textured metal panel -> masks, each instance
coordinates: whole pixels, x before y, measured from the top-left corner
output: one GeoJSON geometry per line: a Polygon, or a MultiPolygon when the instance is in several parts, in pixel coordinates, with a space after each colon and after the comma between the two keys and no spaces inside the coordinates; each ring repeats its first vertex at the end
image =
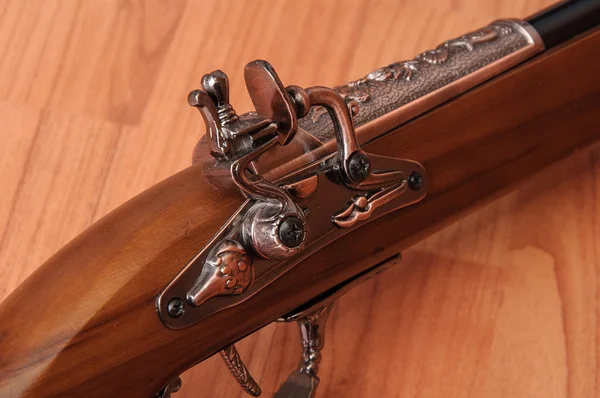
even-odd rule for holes
{"type": "MultiPolygon", "coordinates": [[[[433,50],[425,51],[409,61],[398,62],[376,70],[363,78],[335,88],[349,105],[360,108],[353,119],[355,126],[360,126],[396,110],[407,104],[441,90],[453,83],[476,74],[476,77],[461,88],[467,89],[518,63],[543,49],[543,44],[534,30],[525,22],[514,20],[498,20],[486,27],[443,43],[433,50]],[[513,61],[501,63],[503,67],[487,71],[488,67],[510,57],[513,61]]],[[[331,120],[326,111],[320,107],[314,107],[300,122],[300,126],[322,142],[326,142],[335,136],[331,120]]],[[[449,95],[441,95],[440,100],[446,100],[449,95]]]]}

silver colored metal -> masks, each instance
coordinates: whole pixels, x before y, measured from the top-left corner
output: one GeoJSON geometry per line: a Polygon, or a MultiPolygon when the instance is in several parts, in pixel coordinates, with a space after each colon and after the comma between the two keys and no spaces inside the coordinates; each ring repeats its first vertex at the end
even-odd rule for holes
{"type": "Polygon", "coordinates": [[[355,196],[345,209],[334,215],[332,220],[334,224],[341,228],[348,228],[360,221],[368,219],[377,208],[399,197],[406,192],[407,183],[404,179],[400,182],[375,192],[355,196]]]}
{"type": "Polygon", "coordinates": [[[327,319],[335,302],[344,294],[359,284],[397,263],[402,257],[398,254],[380,263],[329,291],[319,300],[309,304],[278,320],[282,322],[296,322],[299,328],[302,346],[301,359],[296,370],[292,372],[273,398],[313,398],[320,380],[317,374],[321,357],[321,351],[325,342],[325,332],[327,319]]]}
{"type": "Polygon", "coordinates": [[[181,378],[177,377],[174,379],[166,386],[157,393],[155,394],[153,398],[170,398],[172,394],[177,392],[180,390],[182,383],[181,378]]]}
{"type": "Polygon", "coordinates": [[[252,396],[258,397],[262,392],[258,384],[250,374],[247,368],[242,361],[238,352],[234,345],[231,345],[220,351],[220,354],[231,374],[245,391],[252,396]]]}
{"type": "MultiPolygon", "coordinates": [[[[313,397],[320,380],[317,375],[319,364],[321,360],[321,351],[325,342],[325,331],[327,319],[336,300],[348,291],[362,282],[382,272],[398,262],[401,258],[399,253],[359,274],[327,292],[320,300],[306,304],[292,313],[278,320],[280,322],[296,322],[300,332],[302,348],[301,359],[297,369],[290,374],[286,381],[274,396],[274,398],[309,398],[313,397]]],[[[234,345],[230,345],[221,351],[220,354],[233,377],[247,393],[253,396],[261,395],[261,389],[248,370],[234,345]]]]}
{"type": "MultiPolygon", "coordinates": [[[[268,129],[270,124],[270,120],[249,113],[237,116],[229,104],[219,107],[221,114],[217,109],[214,102],[208,94],[201,90],[193,90],[188,97],[188,103],[199,110],[205,121],[210,153],[217,158],[222,158],[231,159],[250,150],[255,140],[264,136],[264,130],[268,129]]],[[[272,131],[276,130],[272,127],[272,131]]]]}
{"type": "Polygon", "coordinates": [[[298,370],[293,370],[277,392],[273,396],[273,398],[311,398],[315,396],[316,390],[320,381],[318,377],[307,374],[298,370]]]}
{"type": "MultiPolygon", "coordinates": [[[[251,256],[255,272],[255,281],[239,295],[216,295],[199,306],[188,305],[184,314],[178,318],[171,318],[168,314],[167,304],[174,297],[185,297],[199,277],[214,247],[224,240],[246,242],[245,248],[252,247],[247,242],[248,237],[247,226],[253,222],[252,213],[264,206],[264,202],[248,199],[197,256],[189,262],[179,275],[173,280],[157,298],[157,307],[160,318],[169,327],[175,329],[185,328],[215,313],[236,305],[250,298],[311,254],[359,226],[368,220],[358,220],[344,227],[339,219],[337,225],[332,220],[332,216],[337,215],[348,206],[348,202],[358,195],[375,196],[380,190],[383,197],[394,189],[355,190],[328,176],[335,172],[334,155],[324,161],[305,168],[276,183],[277,186],[287,187],[307,180],[308,176],[317,176],[318,183],[313,193],[304,199],[298,199],[298,207],[310,209],[310,216],[305,220],[309,231],[304,242],[304,249],[292,256],[282,260],[267,259],[257,255],[251,256]]],[[[402,170],[405,176],[417,171],[424,176],[423,188],[416,190],[406,189],[403,194],[397,197],[388,196],[389,201],[373,206],[369,219],[376,218],[396,209],[420,201],[426,194],[428,181],[426,172],[419,163],[401,159],[372,156],[371,161],[374,170],[402,170]]]]}
{"type": "Polygon", "coordinates": [[[304,242],[293,247],[289,247],[282,242],[278,233],[280,225],[286,218],[295,217],[301,220],[304,224],[304,238],[308,232],[304,214],[287,191],[280,187],[258,176],[248,177],[249,166],[252,161],[280,142],[279,137],[275,136],[267,142],[253,151],[233,162],[231,166],[231,174],[233,180],[245,196],[255,200],[256,204],[249,210],[245,217],[242,236],[244,241],[253,248],[256,254],[263,258],[279,260],[292,256],[304,248],[304,242]]]}
{"type": "Polygon", "coordinates": [[[327,320],[334,303],[316,309],[297,320],[300,331],[301,339],[303,350],[300,363],[298,370],[311,376],[316,377],[321,359],[321,351],[324,345],[325,339],[325,328],[327,320]]]}
{"type": "Polygon", "coordinates": [[[255,113],[248,113],[238,116],[229,102],[229,83],[226,74],[218,70],[208,74],[204,75],[202,79],[202,86],[204,90],[193,90],[188,97],[188,104],[198,108],[204,119],[209,140],[209,149],[211,154],[217,158],[233,159],[251,150],[255,142],[265,138],[266,132],[275,133],[275,126],[271,126],[271,120],[255,113]]]}
{"type": "Polygon", "coordinates": [[[326,323],[334,303],[314,309],[296,321],[300,331],[302,349],[301,360],[297,369],[290,374],[285,382],[275,394],[273,398],[313,398],[320,380],[317,375],[319,364],[321,360],[321,351],[324,346],[326,323]]]}

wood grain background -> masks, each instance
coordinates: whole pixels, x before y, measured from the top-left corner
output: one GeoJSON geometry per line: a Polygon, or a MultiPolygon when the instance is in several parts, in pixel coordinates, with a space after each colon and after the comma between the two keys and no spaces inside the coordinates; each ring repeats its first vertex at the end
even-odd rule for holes
{"type": "MultiPolygon", "coordinates": [[[[279,0],[147,0],[0,0],[0,299],[8,296],[36,267],[79,232],[125,200],[189,164],[193,146],[203,131],[200,115],[186,105],[186,95],[206,72],[219,68],[230,74],[232,102],[239,112],[251,109],[243,82],[243,65],[257,58],[270,60],[286,84],[332,86],[360,76],[383,64],[410,58],[420,51],[500,17],[524,17],[548,5],[552,0],[432,0],[425,2],[394,0],[279,0]]],[[[329,320],[319,397],[599,397],[600,339],[599,295],[600,233],[600,151],[575,156],[542,174],[522,188],[407,251],[403,263],[359,287],[340,300],[329,320]]],[[[247,338],[237,347],[269,397],[298,362],[299,342],[295,325],[271,325],[247,338]]],[[[219,358],[210,358],[184,375],[184,387],[175,397],[243,397],[219,358]]]]}

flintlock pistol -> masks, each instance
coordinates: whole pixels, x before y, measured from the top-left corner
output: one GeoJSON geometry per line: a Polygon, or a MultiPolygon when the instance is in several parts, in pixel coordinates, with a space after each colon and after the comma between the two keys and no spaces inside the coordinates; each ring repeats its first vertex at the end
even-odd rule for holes
{"type": "Polygon", "coordinates": [[[188,103],[199,110],[207,130],[193,152],[193,165],[143,192],[104,217],[55,254],[0,305],[0,397],[169,397],[182,386],[178,374],[218,352],[241,387],[255,397],[262,392],[232,344],[273,321],[298,322],[303,350],[298,366],[274,397],[313,397],[319,381],[318,371],[327,317],[338,296],[398,261],[402,250],[485,202],[513,188],[539,170],[599,140],[600,71],[600,1],[578,0],[559,4],[525,20],[505,19],[448,41],[411,59],[383,67],[338,88],[285,86],[269,63],[260,59],[245,66],[244,77],[255,111],[238,115],[229,101],[228,76],[219,69],[202,77],[201,88],[189,93],[188,103]],[[11,316],[26,309],[27,316],[11,316]]]}

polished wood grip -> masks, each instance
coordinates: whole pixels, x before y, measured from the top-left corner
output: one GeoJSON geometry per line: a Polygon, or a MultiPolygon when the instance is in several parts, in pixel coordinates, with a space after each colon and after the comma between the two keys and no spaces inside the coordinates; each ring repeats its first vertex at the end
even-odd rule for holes
{"type": "Polygon", "coordinates": [[[204,180],[200,165],[188,168],[129,201],[92,226],[44,264],[0,306],[0,397],[74,396],[79,397],[150,397],[182,371],[353,275],[397,253],[458,217],[512,188],[536,172],[557,161],[600,140],[597,112],[600,106],[600,79],[595,78],[600,64],[600,33],[595,32],[511,71],[363,147],[371,153],[413,159],[427,167],[431,185],[425,201],[375,220],[343,237],[301,263],[249,300],[180,331],[164,327],[155,310],[155,297],[181,269],[198,252],[242,202],[242,196],[213,187],[204,180]]]}
{"type": "MultiPolygon", "coordinates": [[[[188,358],[169,357],[173,345],[186,346],[195,333],[194,328],[182,333],[165,328],[155,310],[155,297],[191,258],[199,251],[243,201],[244,197],[214,188],[204,180],[201,164],[189,168],[163,181],[124,204],[90,227],[47,261],[1,304],[0,312],[0,397],[40,396],[106,397],[110,391],[116,396],[153,397],[170,373],[180,371],[189,365],[188,358]]],[[[205,356],[223,345],[217,337],[213,343],[207,341],[205,356]]],[[[209,332],[218,337],[223,323],[209,332]]]]}

